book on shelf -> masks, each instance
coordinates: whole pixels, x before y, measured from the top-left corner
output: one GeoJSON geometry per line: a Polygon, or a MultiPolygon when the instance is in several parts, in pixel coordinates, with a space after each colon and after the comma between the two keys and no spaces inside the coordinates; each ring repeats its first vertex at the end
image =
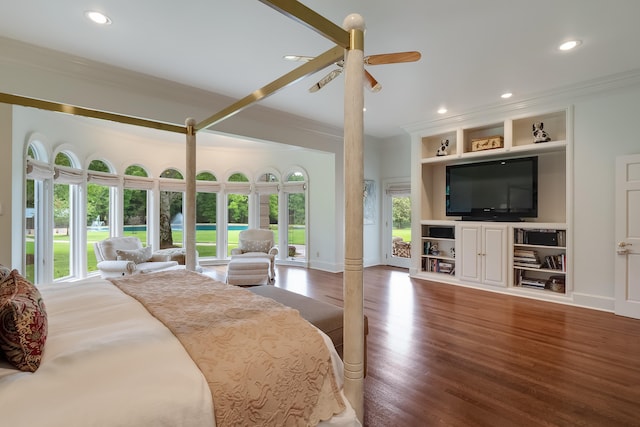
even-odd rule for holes
{"type": "Polygon", "coordinates": [[[447,274],[454,274],[455,270],[455,263],[451,262],[443,261],[439,259],[428,259],[426,263],[427,267],[426,271],[447,274]]]}
{"type": "Polygon", "coordinates": [[[515,262],[518,262],[527,263],[529,262],[535,264],[539,263],[538,258],[531,258],[515,256],[513,258],[514,263],[515,262]]]}
{"type": "Polygon", "coordinates": [[[533,250],[531,250],[516,248],[518,249],[514,249],[514,256],[524,258],[536,258],[537,260],[537,252],[533,250]]]}
{"type": "Polygon", "coordinates": [[[542,264],[538,263],[528,262],[514,262],[514,266],[517,267],[533,268],[538,269],[542,268],[542,264]]]}
{"type": "Polygon", "coordinates": [[[545,289],[545,286],[543,285],[527,283],[523,283],[519,286],[526,288],[539,289],[545,289]]]}
{"type": "Polygon", "coordinates": [[[440,261],[439,264],[439,272],[443,273],[450,274],[454,267],[454,264],[452,263],[440,261]]]}
{"type": "Polygon", "coordinates": [[[519,278],[519,285],[522,287],[534,288],[539,289],[545,289],[546,284],[546,280],[533,278],[528,278],[523,276],[519,278]]]}
{"type": "Polygon", "coordinates": [[[562,253],[563,254],[545,256],[544,261],[542,264],[544,268],[566,272],[566,254],[562,253]]]}
{"type": "Polygon", "coordinates": [[[520,267],[537,268],[541,268],[542,264],[540,262],[538,258],[537,252],[533,250],[521,249],[514,249],[514,257],[513,255],[514,266],[520,267]]]}

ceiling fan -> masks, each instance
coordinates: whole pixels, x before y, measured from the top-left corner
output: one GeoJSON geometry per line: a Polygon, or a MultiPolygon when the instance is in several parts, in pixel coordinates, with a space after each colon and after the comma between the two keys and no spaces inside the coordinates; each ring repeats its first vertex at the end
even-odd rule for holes
{"type": "MultiPolygon", "coordinates": [[[[376,65],[397,63],[412,62],[418,61],[421,57],[420,53],[416,51],[410,51],[408,52],[401,52],[385,54],[369,55],[364,58],[365,65],[376,65]]],[[[343,71],[344,61],[342,60],[335,63],[337,67],[330,72],[309,88],[309,92],[316,92],[340,75],[343,71]]],[[[366,86],[373,92],[381,91],[382,87],[374,77],[365,69],[366,86]]],[[[315,57],[294,55],[285,55],[284,59],[292,61],[303,62],[308,62],[315,57]]]]}

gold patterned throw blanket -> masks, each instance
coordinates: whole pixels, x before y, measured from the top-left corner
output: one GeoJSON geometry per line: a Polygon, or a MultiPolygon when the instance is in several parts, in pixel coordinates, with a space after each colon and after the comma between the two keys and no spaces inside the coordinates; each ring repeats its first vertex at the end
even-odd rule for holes
{"type": "Polygon", "coordinates": [[[204,375],[211,389],[217,426],[300,426],[313,425],[345,410],[332,368],[329,351],[317,330],[299,315],[298,311],[240,288],[215,281],[203,275],[185,270],[176,270],[108,279],[124,292],[141,302],[151,314],[165,324],[180,341],[204,375]]]}

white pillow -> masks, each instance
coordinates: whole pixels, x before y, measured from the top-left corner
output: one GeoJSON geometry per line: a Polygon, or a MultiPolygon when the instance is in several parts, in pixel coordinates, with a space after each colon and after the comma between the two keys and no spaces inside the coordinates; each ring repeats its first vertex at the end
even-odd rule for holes
{"type": "Polygon", "coordinates": [[[250,240],[240,239],[239,246],[243,253],[252,252],[261,252],[268,253],[272,246],[271,240],[250,240]]]}
{"type": "Polygon", "coordinates": [[[153,256],[151,245],[143,248],[134,250],[127,250],[117,249],[116,252],[118,261],[119,260],[133,261],[134,263],[138,264],[149,261],[153,256]]]}

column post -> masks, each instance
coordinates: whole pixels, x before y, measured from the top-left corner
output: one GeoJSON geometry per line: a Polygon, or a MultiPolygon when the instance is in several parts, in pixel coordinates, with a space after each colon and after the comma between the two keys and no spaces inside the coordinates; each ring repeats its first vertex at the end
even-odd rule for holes
{"type": "Polygon", "coordinates": [[[345,54],[344,68],[345,82],[344,109],[344,178],[345,214],[345,249],[343,289],[344,297],[344,393],[353,407],[359,420],[363,422],[364,406],[363,402],[364,354],[363,275],[363,208],[364,170],[363,137],[364,129],[363,118],[364,96],[363,90],[364,78],[364,20],[359,14],[352,14],[346,17],[342,26],[350,33],[350,45],[345,54]]]}

